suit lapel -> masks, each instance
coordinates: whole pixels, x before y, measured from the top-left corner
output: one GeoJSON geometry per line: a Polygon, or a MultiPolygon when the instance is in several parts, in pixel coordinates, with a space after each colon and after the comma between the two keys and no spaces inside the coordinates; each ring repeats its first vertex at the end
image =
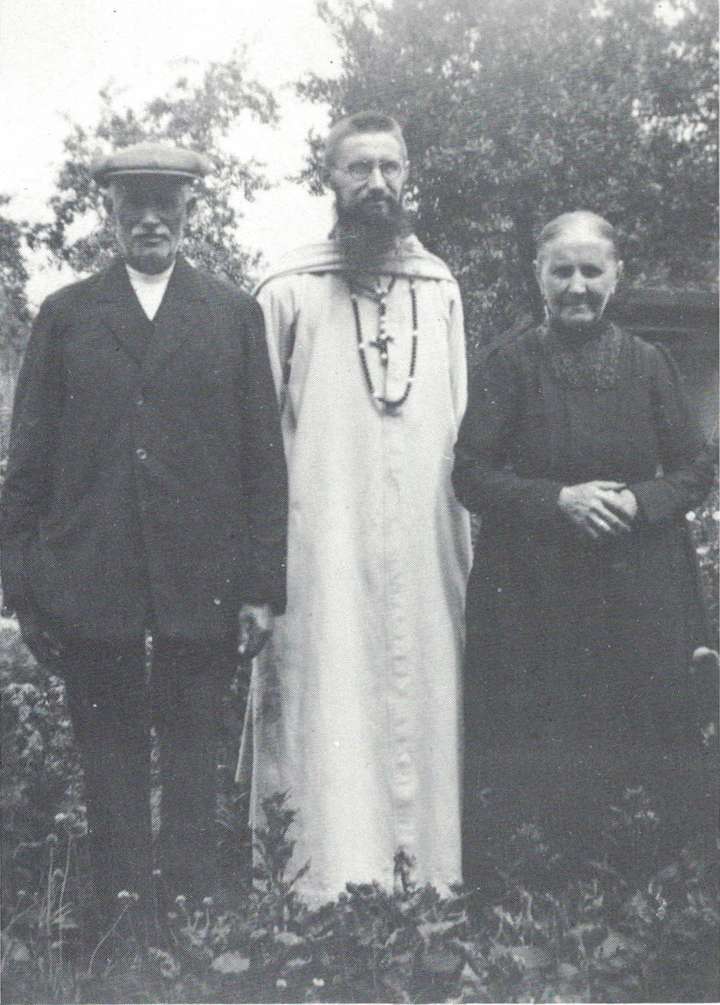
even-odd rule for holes
{"type": "Polygon", "coordinates": [[[148,350],[148,320],[133,290],[123,260],[117,259],[105,273],[98,294],[98,299],[102,321],[122,348],[138,363],[142,362],[148,350]]]}
{"type": "Polygon", "coordinates": [[[197,272],[179,255],[154,322],[154,333],[143,363],[147,377],[164,368],[172,357],[188,338],[196,337],[208,323],[208,305],[197,272]]]}

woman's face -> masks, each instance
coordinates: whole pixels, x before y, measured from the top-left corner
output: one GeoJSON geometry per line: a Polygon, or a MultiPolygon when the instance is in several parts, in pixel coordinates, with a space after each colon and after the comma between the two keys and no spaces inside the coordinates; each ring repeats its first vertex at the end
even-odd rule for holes
{"type": "Polygon", "coordinates": [[[584,329],[596,322],[602,315],[609,299],[614,292],[621,268],[611,242],[586,225],[580,225],[561,233],[542,248],[536,266],[537,279],[551,317],[566,328],[584,329]]]}

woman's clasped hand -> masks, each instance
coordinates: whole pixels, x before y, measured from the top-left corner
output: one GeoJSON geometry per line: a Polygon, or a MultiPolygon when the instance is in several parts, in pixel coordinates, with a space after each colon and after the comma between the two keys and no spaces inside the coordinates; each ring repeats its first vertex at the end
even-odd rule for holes
{"type": "Polygon", "coordinates": [[[581,484],[563,487],[558,498],[558,504],[563,512],[581,532],[593,539],[597,539],[607,535],[619,535],[630,531],[639,511],[635,495],[622,483],[598,480],[581,484]]]}

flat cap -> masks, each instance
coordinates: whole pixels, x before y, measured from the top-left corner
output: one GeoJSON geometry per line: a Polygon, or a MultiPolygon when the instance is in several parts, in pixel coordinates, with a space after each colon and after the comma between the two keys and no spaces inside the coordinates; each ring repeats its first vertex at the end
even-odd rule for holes
{"type": "Polygon", "coordinates": [[[193,180],[204,176],[212,170],[211,162],[203,155],[195,151],[160,143],[142,143],[120,149],[95,160],[91,166],[91,175],[99,185],[105,186],[115,177],[144,175],[174,177],[181,180],[193,180]]]}

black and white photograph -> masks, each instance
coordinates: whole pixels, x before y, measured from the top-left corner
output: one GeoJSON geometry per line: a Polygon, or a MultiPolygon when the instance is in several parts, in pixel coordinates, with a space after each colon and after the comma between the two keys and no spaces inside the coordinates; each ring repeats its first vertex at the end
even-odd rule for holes
{"type": "Polygon", "coordinates": [[[8,1005],[224,1003],[686,1003],[720,1001],[718,307],[718,8],[713,0],[138,0],[2,0],[0,7],[0,404],[1,986],[8,1005]]]}

